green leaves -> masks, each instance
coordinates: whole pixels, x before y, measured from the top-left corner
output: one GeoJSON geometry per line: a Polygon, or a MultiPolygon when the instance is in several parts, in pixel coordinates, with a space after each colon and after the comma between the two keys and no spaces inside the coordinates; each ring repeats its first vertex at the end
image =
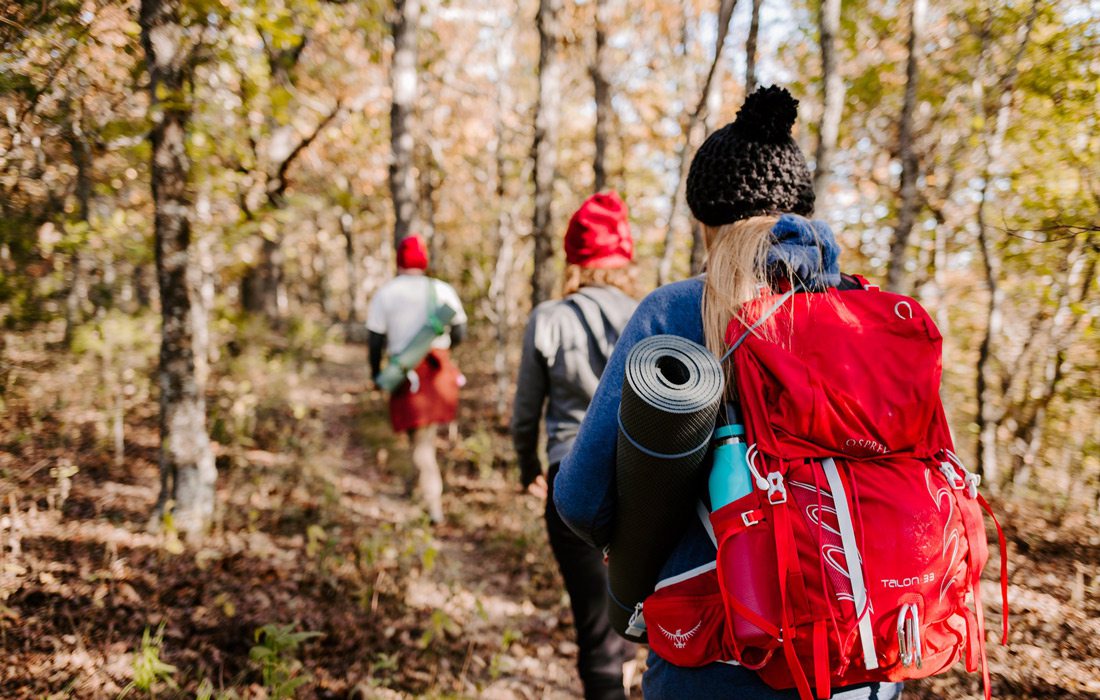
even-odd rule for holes
{"type": "Polygon", "coordinates": [[[294,632],[295,625],[267,624],[255,631],[254,636],[256,643],[249,651],[249,658],[260,665],[263,685],[273,700],[285,700],[294,697],[297,689],[312,680],[311,675],[302,671],[302,663],[297,657],[297,652],[301,644],[307,640],[323,636],[321,632],[294,632]]]}
{"type": "Polygon", "coordinates": [[[147,626],[144,630],[140,648],[135,654],[132,664],[133,679],[118,696],[120,700],[128,695],[135,689],[147,693],[155,693],[156,687],[163,684],[175,689],[179,687],[172,677],[178,670],[175,666],[164,662],[160,658],[163,642],[165,623],[161,623],[153,636],[147,626]]]}

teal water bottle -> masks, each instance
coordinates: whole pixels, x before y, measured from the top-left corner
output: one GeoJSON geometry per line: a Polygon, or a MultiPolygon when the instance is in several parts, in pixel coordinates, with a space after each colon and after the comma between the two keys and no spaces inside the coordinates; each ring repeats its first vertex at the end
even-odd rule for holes
{"type": "Polygon", "coordinates": [[[716,443],[713,454],[713,462],[708,484],[712,511],[716,510],[749,494],[753,487],[753,481],[747,460],[747,446],[744,440],[745,430],[735,409],[727,403],[726,412],[727,424],[716,428],[714,439],[716,443]]]}

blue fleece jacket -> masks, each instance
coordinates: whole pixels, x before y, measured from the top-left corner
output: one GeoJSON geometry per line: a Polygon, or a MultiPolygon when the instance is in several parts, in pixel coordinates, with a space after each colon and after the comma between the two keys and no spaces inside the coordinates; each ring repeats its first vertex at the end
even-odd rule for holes
{"type": "MultiPolygon", "coordinates": [[[[562,518],[579,536],[598,547],[606,545],[610,540],[616,496],[614,480],[617,436],[616,418],[621,395],[626,359],[635,343],[655,334],[674,334],[705,345],[701,309],[704,285],[703,278],[697,277],[658,288],[643,300],[620,336],[570,452],[562,463],[554,487],[553,500],[562,518]]],[[[753,672],[736,665],[715,663],[699,668],[675,667],[651,652],[642,685],[646,698],[705,698],[733,697],[749,700],[766,700],[774,698],[797,698],[797,692],[771,690],[753,672]]],[[[664,579],[713,561],[717,553],[700,520],[692,517],[688,529],[665,563],[659,578],[664,579]]],[[[901,685],[889,683],[850,687],[833,695],[839,699],[876,698],[887,700],[900,695],[901,685]]]]}

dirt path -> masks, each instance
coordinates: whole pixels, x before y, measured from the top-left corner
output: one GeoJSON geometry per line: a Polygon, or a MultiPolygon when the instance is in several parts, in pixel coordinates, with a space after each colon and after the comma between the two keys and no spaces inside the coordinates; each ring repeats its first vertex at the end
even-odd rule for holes
{"type": "MultiPolygon", "coordinates": [[[[393,686],[401,686],[402,674],[429,684],[426,692],[456,692],[469,698],[574,698],[580,696],[567,602],[543,530],[540,501],[518,492],[501,460],[507,460],[508,440],[475,419],[483,409],[478,392],[466,398],[458,432],[440,435],[440,455],[446,482],[444,502],[448,522],[429,530],[415,495],[405,493],[412,480],[404,438],[390,434],[382,396],[368,391],[360,347],[336,346],[329,347],[310,404],[322,404],[327,431],[336,439],[343,437],[341,507],[420,538],[421,565],[409,571],[406,580],[393,582],[403,593],[401,618],[427,618],[420,639],[407,638],[412,647],[446,651],[433,668],[429,654],[401,649],[393,686]]],[[[382,636],[400,637],[400,624],[386,626],[382,636]]],[[[398,690],[384,691],[377,685],[370,690],[381,697],[402,695],[398,690]]],[[[367,695],[368,686],[359,684],[360,692],[367,695]]]]}

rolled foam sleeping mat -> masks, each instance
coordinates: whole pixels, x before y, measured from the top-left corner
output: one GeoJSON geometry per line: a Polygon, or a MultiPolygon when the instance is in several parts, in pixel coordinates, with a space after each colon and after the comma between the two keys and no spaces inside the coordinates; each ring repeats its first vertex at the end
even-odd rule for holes
{"type": "Polygon", "coordinates": [[[609,615],[614,630],[632,641],[644,641],[644,637],[625,634],[635,605],[653,592],[661,568],[687,526],[706,475],[705,459],[723,394],[724,378],[719,361],[703,346],[678,336],[657,334],[635,344],[627,358],[619,414],[616,474],[617,504],[608,554],[610,596],[609,615]]]}
{"type": "Polygon", "coordinates": [[[442,332],[438,328],[444,328],[457,314],[451,306],[442,305],[435,310],[434,314],[438,324],[433,324],[430,319],[422,326],[404,348],[396,356],[392,357],[387,365],[375,379],[375,383],[384,390],[392,392],[405,381],[409,371],[415,369],[431,350],[431,344],[442,332]]]}

